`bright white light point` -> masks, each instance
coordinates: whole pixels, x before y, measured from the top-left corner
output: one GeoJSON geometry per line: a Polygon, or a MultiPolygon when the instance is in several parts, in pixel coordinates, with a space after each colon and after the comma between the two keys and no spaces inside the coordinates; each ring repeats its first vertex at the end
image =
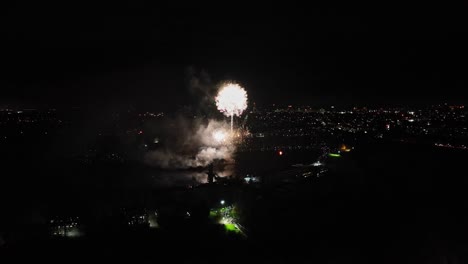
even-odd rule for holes
{"type": "Polygon", "coordinates": [[[247,108],[247,94],[244,88],[237,84],[231,83],[226,83],[221,89],[215,99],[218,110],[222,112],[227,116],[231,116],[235,115],[237,116],[241,115],[243,111],[247,108]]]}
{"type": "Polygon", "coordinates": [[[315,162],[312,164],[312,165],[316,167],[323,165],[324,164],[319,161],[315,162]]]}
{"type": "Polygon", "coordinates": [[[237,84],[231,83],[226,83],[220,90],[217,95],[215,99],[218,110],[223,113],[227,116],[231,118],[231,133],[233,130],[233,118],[236,114],[236,116],[240,116],[247,107],[247,94],[244,88],[237,84]]]}
{"type": "Polygon", "coordinates": [[[220,202],[221,205],[224,205],[225,203],[224,199],[223,201],[222,199],[220,202]]]}
{"type": "Polygon", "coordinates": [[[221,143],[225,141],[227,136],[227,135],[224,131],[218,130],[213,132],[213,137],[216,142],[221,143]]]}

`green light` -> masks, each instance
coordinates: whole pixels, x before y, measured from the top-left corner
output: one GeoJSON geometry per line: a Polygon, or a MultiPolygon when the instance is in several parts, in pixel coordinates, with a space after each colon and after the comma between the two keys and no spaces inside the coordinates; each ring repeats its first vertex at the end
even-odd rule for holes
{"type": "Polygon", "coordinates": [[[224,225],[227,231],[238,232],[239,232],[239,231],[235,224],[229,223],[228,223],[224,225]]]}
{"type": "Polygon", "coordinates": [[[341,157],[341,155],[340,154],[330,153],[329,152],[329,156],[332,157],[341,157]]]}
{"type": "Polygon", "coordinates": [[[214,218],[215,217],[219,214],[217,212],[212,210],[211,212],[210,210],[209,216],[214,218]]]}

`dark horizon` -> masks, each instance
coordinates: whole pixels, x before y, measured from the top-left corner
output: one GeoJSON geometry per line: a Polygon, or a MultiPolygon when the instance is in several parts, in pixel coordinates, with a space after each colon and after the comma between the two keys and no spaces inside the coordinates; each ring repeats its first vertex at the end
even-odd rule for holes
{"type": "MultiPolygon", "coordinates": [[[[148,104],[125,102],[126,103],[112,104],[110,103],[104,104],[97,102],[91,103],[77,103],[73,104],[59,103],[23,103],[16,102],[0,103],[0,109],[5,109],[20,110],[29,109],[43,111],[51,109],[59,111],[66,111],[75,110],[80,111],[85,110],[91,113],[97,111],[103,111],[108,113],[117,112],[133,111],[138,112],[163,112],[167,114],[176,114],[178,111],[186,109],[197,110],[207,110],[199,107],[195,104],[190,103],[173,105],[163,104],[148,104]]],[[[348,110],[354,108],[385,109],[397,108],[419,110],[445,105],[450,106],[466,106],[466,103],[459,100],[449,100],[441,101],[437,99],[423,102],[393,103],[336,103],[336,101],[326,100],[316,104],[290,104],[286,102],[278,103],[273,102],[263,104],[255,102],[250,102],[263,109],[285,109],[289,107],[297,108],[306,107],[316,110],[322,109],[348,110]]],[[[215,115],[220,114],[212,109],[214,111],[204,111],[204,113],[215,115]]],[[[252,110],[253,105],[249,105],[248,109],[252,110]]]]}

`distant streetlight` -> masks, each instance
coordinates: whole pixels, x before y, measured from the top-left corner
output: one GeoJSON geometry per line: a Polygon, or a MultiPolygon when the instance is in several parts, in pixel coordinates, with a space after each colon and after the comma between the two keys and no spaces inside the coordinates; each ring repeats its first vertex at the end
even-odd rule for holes
{"type": "Polygon", "coordinates": [[[224,205],[225,203],[224,199],[223,201],[222,199],[220,202],[221,205],[224,205]]]}

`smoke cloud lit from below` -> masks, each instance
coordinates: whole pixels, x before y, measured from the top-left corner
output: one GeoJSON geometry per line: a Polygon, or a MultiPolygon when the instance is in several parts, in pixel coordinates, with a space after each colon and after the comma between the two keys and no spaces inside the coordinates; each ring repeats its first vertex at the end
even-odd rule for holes
{"type": "Polygon", "coordinates": [[[215,120],[210,120],[206,121],[200,120],[188,120],[180,118],[174,121],[170,121],[165,127],[168,128],[163,132],[168,134],[161,136],[162,142],[161,147],[147,153],[144,158],[146,164],[166,169],[186,169],[200,167],[204,167],[217,160],[222,160],[232,163],[234,154],[236,147],[230,140],[230,127],[228,123],[215,120]]]}

